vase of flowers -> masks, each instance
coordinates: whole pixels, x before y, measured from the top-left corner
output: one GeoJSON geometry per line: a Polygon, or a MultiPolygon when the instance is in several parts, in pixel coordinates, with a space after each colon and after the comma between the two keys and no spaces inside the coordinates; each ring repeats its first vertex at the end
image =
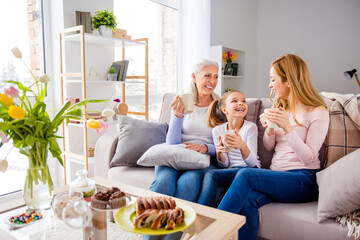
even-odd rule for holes
{"type": "Polygon", "coordinates": [[[112,36],[112,32],[115,30],[117,25],[116,18],[112,11],[110,13],[107,8],[104,10],[100,10],[96,12],[92,19],[94,29],[99,29],[100,35],[110,37],[112,36]]]}
{"type": "Polygon", "coordinates": [[[234,61],[236,59],[237,55],[236,53],[232,53],[229,51],[225,52],[224,51],[222,58],[224,62],[225,63],[226,63],[224,70],[224,75],[232,75],[233,73],[233,68],[231,66],[232,61],[234,61]]]}
{"type": "MultiPolygon", "coordinates": [[[[30,69],[24,63],[30,72],[35,82],[28,87],[17,81],[5,81],[13,85],[6,89],[4,93],[0,93],[0,132],[1,142],[0,147],[5,143],[12,139],[12,144],[20,150],[19,152],[27,156],[29,161],[23,191],[23,195],[25,203],[30,209],[38,209],[49,205],[53,194],[54,188],[47,163],[48,151],[50,151],[53,157],[57,159],[60,164],[63,165],[60,148],[56,140],[62,136],[56,135],[59,127],[64,121],[68,122],[71,119],[80,119],[84,116],[91,118],[84,111],[82,107],[88,103],[103,102],[105,100],[84,100],[71,105],[70,100],[64,104],[51,121],[44,102],[47,90],[47,84],[50,80],[50,76],[46,74],[38,78],[36,78],[30,69]],[[29,94],[34,96],[33,102],[28,98],[29,94]]],[[[12,51],[15,57],[21,59],[22,55],[19,49],[15,47],[12,51]]],[[[100,128],[100,122],[93,128],[100,128]]],[[[93,121],[97,121],[93,119],[87,123],[93,121]]]]}

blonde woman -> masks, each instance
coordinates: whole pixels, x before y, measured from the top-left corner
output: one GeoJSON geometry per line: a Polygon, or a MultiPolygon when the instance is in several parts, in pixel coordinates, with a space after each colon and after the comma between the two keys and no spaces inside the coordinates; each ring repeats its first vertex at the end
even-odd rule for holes
{"type": "Polygon", "coordinates": [[[258,209],[262,206],[271,202],[302,203],[316,200],[318,196],[318,188],[316,180],[316,172],[320,169],[319,152],[327,133],[329,124],[329,115],[325,102],[313,87],[306,64],[300,57],[290,54],[286,54],[275,60],[271,65],[269,86],[276,95],[272,110],[265,114],[260,114],[260,121],[266,129],[263,139],[263,143],[267,150],[275,150],[272,160],[271,170],[263,169],[243,168],[238,171],[230,187],[219,205],[219,209],[241,214],[246,216],[246,223],[239,231],[239,239],[256,240],[258,235],[259,224],[258,209]],[[266,119],[276,123],[280,127],[274,129],[267,126],[266,119]]]}

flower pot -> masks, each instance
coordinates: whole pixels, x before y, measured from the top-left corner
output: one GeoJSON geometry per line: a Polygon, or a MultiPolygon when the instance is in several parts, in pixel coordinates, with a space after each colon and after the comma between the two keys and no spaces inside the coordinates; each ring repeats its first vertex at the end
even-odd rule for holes
{"type": "Polygon", "coordinates": [[[106,80],[111,81],[117,81],[117,74],[115,73],[108,73],[108,79],[106,80]]]}
{"type": "Polygon", "coordinates": [[[224,70],[224,75],[232,75],[233,73],[233,68],[231,66],[231,62],[227,62],[224,70]]]}
{"type": "Polygon", "coordinates": [[[99,28],[100,35],[108,37],[112,37],[112,32],[111,28],[107,28],[106,25],[101,25],[99,28]]]}

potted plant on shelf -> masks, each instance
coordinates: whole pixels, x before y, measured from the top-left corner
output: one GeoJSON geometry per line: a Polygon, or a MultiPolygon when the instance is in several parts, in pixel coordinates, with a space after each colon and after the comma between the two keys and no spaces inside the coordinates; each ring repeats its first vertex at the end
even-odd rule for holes
{"type": "Polygon", "coordinates": [[[229,51],[225,52],[224,51],[222,58],[224,62],[225,64],[226,62],[226,65],[224,71],[224,75],[232,75],[233,73],[233,68],[231,66],[232,61],[234,61],[236,59],[237,55],[236,53],[232,53],[229,51]]]}
{"type": "Polygon", "coordinates": [[[114,67],[110,67],[108,74],[108,81],[117,81],[117,73],[114,67]]]}
{"type": "MultiPolygon", "coordinates": [[[[48,151],[50,151],[53,157],[57,159],[60,164],[63,165],[62,152],[56,140],[62,137],[57,135],[58,127],[64,122],[68,123],[70,119],[81,119],[83,115],[90,119],[87,123],[90,128],[97,129],[101,128],[101,122],[93,119],[83,110],[83,106],[89,103],[104,102],[107,100],[89,100],[85,99],[72,105],[69,99],[51,120],[46,108],[45,97],[47,93],[47,84],[50,80],[50,75],[46,74],[38,78],[34,75],[30,69],[26,66],[35,81],[28,87],[17,81],[5,81],[13,85],[3,91],[0,95],[0,134],[1,140],[0,147],[11,139],[13,146],[19,149],[20,153],[28,157],[28,164],[23,191],[23,197],[26,205],[32,209],[37,209],[47,207],[52,199],[54,188],[47,162],[48,158],[48,151]],[[29,99],[29,94],[33,95],[33,99],[29,99]]],[[[15,57],[21,59],[22,55],[19,49],[15,47],[12,51],[15,57]]],[[[5,156],[0,165],[5,166],[2,171],[6,170],[7,163],[5,156]]]]}
{"type": "Polygon", "coordinates": [[[94,29],[99,29],[100,35],[111,37],[112,35],[112,31],[114,31],[115,30],[117,25],[116,18],[112,11],[110,13],[107,8],[104,10],[100,10],[96,12],[92,19],[94,29]]]}

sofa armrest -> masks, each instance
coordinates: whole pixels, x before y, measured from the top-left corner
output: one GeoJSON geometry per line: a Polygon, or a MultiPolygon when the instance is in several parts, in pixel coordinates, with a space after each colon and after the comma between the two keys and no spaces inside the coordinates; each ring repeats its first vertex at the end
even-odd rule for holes
{"type": "Polygon", "coordinates": [[[118,137],[120,134],[120,132],[116,131],[112,132],[108,132],[104,134],[100,137],[96,143],[95,147],[95,151],[94,158],[95,156],[94,169],[94,176],[101,177],[107,179],[108,177],[108,171],[110,168],[110,163],[115,153],[118,141],[118,137]]]}

